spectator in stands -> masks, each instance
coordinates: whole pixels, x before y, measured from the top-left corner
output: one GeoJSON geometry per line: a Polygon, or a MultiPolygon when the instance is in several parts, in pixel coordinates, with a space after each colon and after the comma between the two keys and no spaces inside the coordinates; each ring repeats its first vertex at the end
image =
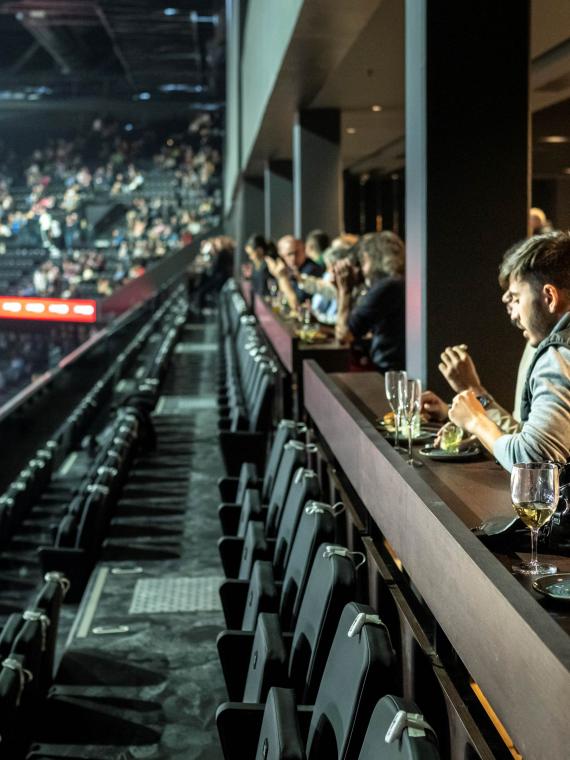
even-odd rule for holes
{"type": "Polygon", "coordinates": [[[386,232],[372,233],[363,238],[360,248],[360,274],[348,258],[340,261],[335,265],[335,280],[339,295],[337,322],[335,332],[337,338],[341,343],[350,344],[371,333],[370,360],[381,373],[390,370],[402,370],[405,366],[405,294],[403,274],[404,270],[404,245],[400,238],[392,232],[386,232]],[[367,294],[354,306],[354,290],[361,274],[369,288],[367,294]]]}

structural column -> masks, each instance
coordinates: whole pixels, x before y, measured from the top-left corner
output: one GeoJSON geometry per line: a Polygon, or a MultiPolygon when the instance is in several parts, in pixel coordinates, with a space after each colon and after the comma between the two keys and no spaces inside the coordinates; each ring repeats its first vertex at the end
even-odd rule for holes
{"type": "Polygon", "coordinates": [[[450,398],[450,391],[437,369],[441,351],[451,344],[467,343],[485,384],[507,408],[513,401],[517,362],[523,350],[522,337],[511,327],[500,299],[497,272],[503,251],[526,235],[529,200],[529,114],[528,91],[529,43],[529,0],[481,0],[469,12],[465,4],[450,0],[406,0],[406,176],[407,316],[407,368],[411,375],[421,377],[428,386],[450,398]]]}
{"type": "Polygon", "coordinates": [[[323,230],[333,237],[341,232],[342,186],[340,141],[340,112],[336,109],[317,109],[298,112],[293,128],[293,176],[294,198],[294,229],[296,237],[304,237],[313,229],[318,228],[323,230]]]}
{"type": "Polygon", "coordinates": [[[237,248],[234,271],[236,276],[241,276],[240,269],[241,265],[246,259],[244,248],[248,238],[254,233],[263,232],[265,226],[264,215],[264,204],[263,181],[261,177],[246,177],[242,176],[236,196],[234,206],[234,213],[236,221],[235,232],[237,248]]]}
{"type": "Polygon", "coordinates": [[[292,162],[287,160],[266,161],[264,172],[265,229],[265,236],[269,239],[277,240],[284,235],[293,233],[294,228],[293,213],[293,173],[292,162]]]}

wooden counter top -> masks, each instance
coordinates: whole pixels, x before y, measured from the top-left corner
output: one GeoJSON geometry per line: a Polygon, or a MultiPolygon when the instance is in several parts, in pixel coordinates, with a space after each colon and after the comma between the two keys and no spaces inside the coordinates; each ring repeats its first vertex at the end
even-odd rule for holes
{"type": "MultiPolygon", "coordinates": [[[[570,630],[568,609],[552,608],[528,591],[518,579],[472,534],[470,528],[492,515],[511,514],[508,474],[489,458],[478,462],[451,464],[428,461],[424,467],[412,469],[375,428],[374,420],[387,410],[382,376],[373,373],[327,375],[315,362],[304,362],[305,409],[361,501],[397,553],[413,582],[474,679],[478,682],[526,760],[568,757],[570,726],[565,714],[570,701],[570,630]]],[[[554,558],[560,570],[570,570],[568,559],[554,558]]]]}

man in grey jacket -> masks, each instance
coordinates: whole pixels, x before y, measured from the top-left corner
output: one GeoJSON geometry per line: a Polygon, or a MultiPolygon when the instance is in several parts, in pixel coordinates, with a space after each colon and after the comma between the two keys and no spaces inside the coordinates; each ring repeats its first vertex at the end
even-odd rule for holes
{"type": "Polygon", "coordinates": [[[509,276],[508,294],[511,300],[511,318],[531,345],[537,347],[527,375],[522,395],[520,424],[513,419],[513,432],[505,434],[505,425],[499,427],[489,416],[474,391],[466,390],[455,397],[449,411],[449,418],[465,430],[477,436],[483,444],[507,470],[511,470],[514,463],[550,460],[570,461],[570,233],[553,232],[531,238],[507,253],[502,268],[509,276]]]}

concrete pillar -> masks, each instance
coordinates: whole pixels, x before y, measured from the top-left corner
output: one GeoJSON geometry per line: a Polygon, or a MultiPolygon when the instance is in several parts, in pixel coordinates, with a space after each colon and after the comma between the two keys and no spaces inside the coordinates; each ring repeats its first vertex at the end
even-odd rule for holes
{"type": "Polygon", "coordinates": [[[294,231],[296,237],[304,237],[314,228],[322,229],[332,237],[337,236],[342,228],[342,172],[340,146],[340,112],[336,109],[317,109],[301,111],[297,114],[293,129],[293,175],[294,197],[294,231]]]}
{"type": "Polygon", "coordinates": [[[467,343],[485,384],[508,409],[513,399],[517,363],[523,348],[522,340],[508,322],[497,281],[497,271],[503,251],[526,235],[529,200],[529,0],[481,0],[468,13],[466,5],[455,0],[406,0],[406,142],[407,366],[409,373],[449,398],[450,390],[437,369],[441,351],[450,344],[467,343]]]}
{"type": "Polygon", "coordinates": [[[276,241],[284,235],[293,233],[294,228],[293,211],[293,177],[292,162],[287,160],[266,161],[264,172],[265,231],[266,238],[276,241]]]}

